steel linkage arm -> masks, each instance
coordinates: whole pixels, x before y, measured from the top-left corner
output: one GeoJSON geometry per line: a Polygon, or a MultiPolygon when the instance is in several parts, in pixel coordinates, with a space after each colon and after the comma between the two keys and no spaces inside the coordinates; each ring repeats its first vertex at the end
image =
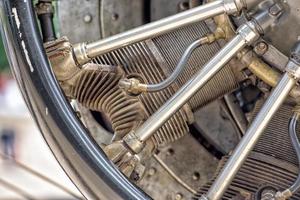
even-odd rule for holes
{"type": "Polygon", "coordinates": [[[299,80],[300,78],[300,42],[296,46],[299,52],[293,52],[288,63],[286,67],[286,71],[266,102],[245,134],[245,135],[237,147],[212,186],[206,195],[200,199],[216,200],[220,199],[225,191],[228,187],[236,174],[257,142],[270,121],[276,112],[280,107],[286,99],[290,92],[299,80]],[[298,56],[293,56],[296,54],[298,56]]]}
{"type": "Polygon", "coordinates": [[[213,57],[199,72],[178,91],[159,109],[143,124],[136,130],[134,130],[123,138],[121,142],[111,144],[107,146],[105,150],[110,158],[115,162],[120,163],[124,155],[128,156],[128,153],[133,155],[140,153],[143,149],[146,141],[175,113],[208,81],[224,66],[240,51],[246,46],[250,45],[258,39],[260,35],[265,33],[265,32],[281,15],[283,11],[283,7],[279,3],[275,3],[267,9],[260,12],[250,21],[240,27],[237,32],[238,34],[213,57]]]}
{"type": "Polygon", "coordinates": [[[172,16],[147,24],[122,33],[97,41],[89,43],[80,43],[74,45],[74,52],[75,58],[78,64],[81,65],[86,63],[95,57],[109,52],[123,47],[134,43],[142,41],[146,39],[155,37],[162,34],[172,31],[184,26],[216,16],[222,14],[234,15],[239,13],[243,9],[247,9],[260,2],[260,0],[217,0],[194,8],[172,16]]]}

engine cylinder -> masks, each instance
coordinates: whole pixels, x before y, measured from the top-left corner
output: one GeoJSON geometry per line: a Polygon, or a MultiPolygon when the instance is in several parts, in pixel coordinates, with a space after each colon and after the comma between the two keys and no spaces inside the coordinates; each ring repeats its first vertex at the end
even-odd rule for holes
{"type": "MultiPolygon", "coordinates": [[[[93,63],[101,64],[122,66],[128,77],[138,76],[147,84],[159,83],[171,74],[184,51],[193,41],[209,33],[209,29],[204,22],[200,22],[161,36],[131,45],[111,52],[93,59],[93,63]]],[[[157,145],[165,144],[176,140],[189,132],[188,124],[193,122],[193,115],[192,110],[196,110],[201,107],[212,101],[237,88],[238,84],[230,66],[226,66],[207,83],[187,104],[170,119],[157,132],[152,138],[153,142],[157,145]]],[[[182,74],[179,77],[176,82],[166,89],[153,93],[143,93],[137,97],[145,107],[148,117],[152,114],[161,106],[185,83],[213,57],[221,47],[216,43],[209,45],[205,45],[195,50],[182,74]]]]}

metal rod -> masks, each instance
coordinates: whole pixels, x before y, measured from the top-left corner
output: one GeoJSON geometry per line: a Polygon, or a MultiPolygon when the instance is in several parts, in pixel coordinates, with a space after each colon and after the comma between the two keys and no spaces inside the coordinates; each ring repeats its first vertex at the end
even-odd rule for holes
{"type": "Polygon", "coordinates": [[[172,97],[143,124],[136,130],[135,134],[140,141],[145,141],[156,131],[177,111],[209,80],[226,64],[242,49],[248,44],[249,44],[256,40],[260,36],[254,29],[252,23],[247,23],[238,29],[239,34],[232,39],[228,44],[223,47],[221,51],[216,54],[205,66],[172,97]]]}
{"type": "Polygon", "coordinates": [[[217,0],[212,2],[211,2],[175,15],[153,22],[114,36],[94,42],[90,43],[82,43],[74,45],[74,53],[78,63],[83,64],[87,62],[92,58],[122,47],[150,38],[163,34],[187,25],[210,18],[211,17],[225,13],[230,15],[239,12],[241,9],[246,7],[245,2],[240,0],[217,0]]]}
{"type": "MultiPolygon", "coordinates": [[[[298,167],[300,167],[300,144],[297,133],[297,127],[299,123],[299,119],[300,115],[299,116],[299,111],[294,111],[294,113],[290,120],[289,125],[289,130],[288,130],[291,141],[292,144],[297,157],[298,163],[298,167]]],[[[299,191],[300,187],[300,174],[299,172],[297,178],[291,187],[287,189],[292,193],[290,194],[294,194],[299,191]]],[[[298,108],[299,109],[298,105],[296,108],[296,109],[298,108]]]]}
{"type": "Polygon", "coordinates": [[[261,135],[273,116],[280,107],[288,95],[291,90],[296,84],[296,79],[292,78],[288,73],[285,73],[281,80],[275,88],[250,127],[230,158],[221,172],[214,183],[209,190],[206,196],[203,196],[203,199],[216,200],[220,199],[230,184],[236,174],[246,159],[248,155],[254,147],[261,135]]]}

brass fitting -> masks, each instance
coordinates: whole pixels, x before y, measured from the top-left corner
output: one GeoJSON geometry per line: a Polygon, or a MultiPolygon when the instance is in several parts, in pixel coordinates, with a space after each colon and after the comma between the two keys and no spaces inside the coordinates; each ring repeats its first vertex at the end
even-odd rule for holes
{"type": "MultiPolygon", "coordinates": [[[[272,87],[276,87],[277,83],[280,81],[281,77],[281,73],[280,73],[274,69],[264,62],[259,58],[256,55],[253,51],[248,50],[245,49],[240,53],[239,57],[242,63],[245,64],[248,69],[261,80],[267,84],[272,87]]],[[[299,98],[300,96],[300,90],[299,86],[295,86],[290,93],[290,96],[294,98],[299,98]]]]}
{"type": "MultiPolygon", "coordinates": [[[[223,14],[221,15],[220,15],[213,17],[213,21],[214,20],[216,24],[216,28],[214,32],[206,36],[208,39],[208,43],[210,43],[210,44],[218,40],[223,39],[227,41],[233,37],[234,35],[235,37],[235,33],[231,25],[228,15],[224,14],[223,14]]],[[[213,2],[215,0],[209,0],[209,2],[213,2]]]]}
{"type": "Polygon", "coordinates": [[[281,192],[277,192],[275,196],[275,200],[285,200],[289,198],[293,195],[291,191],[288,189],[284,190],[286,191],[281,192]]]}
{"type": "Polygon", "coordinates": [[[59,81],[65,81],[70,79],[74,77],[81,69],[81,68],[78,64],[74,58],[73,53],[73,48],[67,37],[62,37],[58,39],[50,42],[45,43],[44,45],[46,52],[56,76],[59,81]]]}
{"type": "Polygon", "coordinates": [[[142,83],[137,79],[135,78],[126,79],[128,78],[124,79],[121,79],[119,82],[119,87],[123,89],[128,92],[136,95],[141,93],[142,92],[147,92],[147,85],[142,83]]]}

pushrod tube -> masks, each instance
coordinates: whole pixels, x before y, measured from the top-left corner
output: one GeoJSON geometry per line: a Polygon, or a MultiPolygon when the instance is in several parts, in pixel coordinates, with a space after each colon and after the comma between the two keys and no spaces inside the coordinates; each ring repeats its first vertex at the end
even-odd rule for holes
{"type": "Polygon", "coordinates": [[[156,21],[116,35],[111,37],[90,43],[81,43],[74,45],[74,53],[78,63],[83,64],[87,62],[92,58],[109,52],[113,50],[118,49],[131,44],[166,33],[184,26],[216,16],[225,13],[230,15],[239,12],[239,10],[245,6],[241,1],[237,0],[218,0],[211,2],[175,15],[156,21]]]}
{"type": "Polygon", "coordinates": [[[246,133],[221,172],[214,183],[209,190],[206,196],[202,196],[202,199],[215,200],[220,199],[232,181],[238,171],[245,161],[248,155],[254,147],[260,137],[270,121],[273,116],[280,107],[285,100],[289,93],[296,83],[296,79],[292,78],[288,73],[285,73],[281,80],[275,88],[266,102],[249,128],[246,133]]]}
{"type": "Polygon", "coordinates": [[[240,33],[232,39],[228,44],[223,47],[221,51],[216,54],[211,60],[210,62],[206,64],[202,70],[201,70],[189,81],[172,97],[155,113],[142,125],[136,130],[135,134],[140,141],[144,142],[157,130],[177,111],[209,80],[226,64],[242,49],[248,44],[249,44],[256,40],[260,36],[254,29],[254,25],[250,22],[241,27],[238,32],[240,33]]]}

